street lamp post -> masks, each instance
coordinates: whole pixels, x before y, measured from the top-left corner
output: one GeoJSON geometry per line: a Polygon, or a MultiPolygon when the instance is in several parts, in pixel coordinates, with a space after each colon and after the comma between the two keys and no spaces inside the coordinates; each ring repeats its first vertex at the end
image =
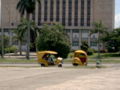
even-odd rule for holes
{"type": "Polygon", "coordinates": [[[96,67],[99,68],[101,67],[101,63],[100,50],[100,33],[98,28],[98,54],[96,62],[96,67]]]}
{"type": "Polygon", "coordinates": [[[2,22],[1,25],[1,40],[2,38],[1,43],[1,57],[4,58],[4,31],[2,27],[2,22]]]}
{"type": "MultiPolygon", "coordinates": [[[[1,26],[1,57],[4,58],[4,31],[2,23],[2,7],[1,9],[1,13],[0,11],[1,15],[1,18],[0,16],[1,22],[0,20],[1,26]]],[[[0,3],[1,7],[3,6],[1,5],[0,3]]]]}

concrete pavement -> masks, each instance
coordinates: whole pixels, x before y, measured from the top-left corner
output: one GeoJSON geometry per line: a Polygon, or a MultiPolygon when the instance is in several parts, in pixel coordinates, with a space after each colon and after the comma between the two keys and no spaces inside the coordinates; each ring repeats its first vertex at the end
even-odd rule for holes
{"type": "Polygon", "coordinates": [[[49,67],[42,68],[40,67],[34,67],[30,68],[22,67],[0,67],[0,90],[108,90],[120,90],[120,85],[119,87],[120,81],[120,69],[119,67],[105,68],[100,69],[92,68],[85,68],[87,69],[81,68],[67,68],[49,67]]]}

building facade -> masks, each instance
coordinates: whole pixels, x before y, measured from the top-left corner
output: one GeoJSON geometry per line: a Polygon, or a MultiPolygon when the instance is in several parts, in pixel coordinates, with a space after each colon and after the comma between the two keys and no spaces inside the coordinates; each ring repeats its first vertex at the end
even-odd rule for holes
{"type": "MultiPolygon", "coordinates": [[[[39,5],[37,2],[36,7],[36,8],[33,14],[31,14],[31,19],[34,20],[39,27],[46,23],[50,24],[54,23],[58,23],[62,24],[65,28],[65,30],[68,34],[71,42],[71,48],[74,49],[79,49],[81,45],[81,42],[84,41],[88,42],[89,46],[93,48],[96,48],[97,46],[96,40],[95,40],[97,37],[97,35],[92,35],[91,37],[89,36],[90,32],[93,28],[93,22],[97,22],[102,21],[103,24],[111,31],[114,27],[114,12],[115,0],[41,0],[41,2],[39,5]]],[[[19,23],[21,16],[17,10],[16,11],[16,6],[19,0],[1,0],[1,21],[2,21],[1,25],[6,31],[10,31],[12,28],[16,28],[16,27],[19,23]]]]}

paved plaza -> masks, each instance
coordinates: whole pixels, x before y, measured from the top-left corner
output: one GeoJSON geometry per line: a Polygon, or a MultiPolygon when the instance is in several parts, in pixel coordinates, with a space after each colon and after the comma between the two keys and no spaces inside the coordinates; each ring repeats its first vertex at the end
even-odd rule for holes
{"type": "Polygon", "coordinates": [[[66,67],[61,68],[55,67],[34,67],[0,67],[0,90],[120,90],[120,65],[117,65],[117,66],[98,69],[94,68],[84,68],[66,67]]]}

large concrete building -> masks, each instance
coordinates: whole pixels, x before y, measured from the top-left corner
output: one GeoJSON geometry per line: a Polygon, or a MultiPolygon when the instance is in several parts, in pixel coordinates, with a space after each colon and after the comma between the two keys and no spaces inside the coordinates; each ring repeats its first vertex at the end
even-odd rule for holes
{"type": "MultiPolygon", "coordinates": [[[[102,21],[104,25],[109,29],[107,30],[112,30],[114,27],[114,8],[115,0],[41,0],[41,4],[36,4],[36,8],[35,12],[31,15],[31,19],[35,21],[38,26],[41,27],[44,23],[48,23],[50,24],[52,22],[59,23],[65,26],[65,30],[68,34],[70,38],[71,44],[72,49],[79,49],[82,41],[87,41],[89,45],[93,48],[96,48],[97,44],[95,38],[96,40],[96,36],[95,35],[91,36],[91,38],[88,36],[92,28],[93,30],[93,22],[95,22],[102,21]]],[[[12,28],[16,28],[16,27],[19,23],[21,17],[19,13],[16,9],[16,6],[19,0],[1,0],[1,19],[2,23],[1,25],[3,29],[7,32],[11,30],[12,28]]]]}

